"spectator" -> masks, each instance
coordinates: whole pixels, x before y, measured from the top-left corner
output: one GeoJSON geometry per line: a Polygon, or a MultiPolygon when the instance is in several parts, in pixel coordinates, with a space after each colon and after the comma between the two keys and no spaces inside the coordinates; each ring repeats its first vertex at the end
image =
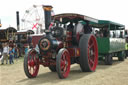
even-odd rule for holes
{"type": "Polygon", "coordinates": [[[22,43],[19,43],[18,46],[19,57],[22,57],[23,52],[23,48],[24,48],[22,43]]]}
{"type": "Polygon", "coordinates": [[[0,50],[0,62],[3,58],[2,53],[0,50]]]}
{"type": "Polygon", "coordinates": [[[11,40],[9,40],[9,47],[13,47],[13,41],[11,40]]]}
{"type": "Polygon", "coordinates": [[[19,43],[17,44],[18,56],[21,57],[21,52],[22,48],[21,50],[21,44],[19,43]]]}
{"type": "Polygon", "coordinates": [[[105,37],[109,37],[109,34],[108,27],[104,27],[103,30],[103,36],[105,37]]]}
{"type": "Polygon", "coordinates": [[[116,36],[115,32],[113,32],[113,38],[117,37],[116,36]]]}
{"type": "Polygon", "coordinates": [[[28,44],[30,45],[32,42],[32,37],[30,36],[28,36],[28,44]]]}
{"type": "Polygon", "coordinates": [[[17,55],[18,50],[16,45],[14,45],[13,51],[14,55],[14,59],[15,57],[17,61],[18,56],[17,55]]]}
{"type": "Polygon", "coordinates": [[[95,30],[95,36],[98,37],[99,37],[99,31],[97,30],[95,30]]]}
{"type": "Polygon", "coordinates": [[[103,31],[101,29],[99,32],[99,37],[101,37],[102,39],[103,35],[103,31]]]}
{"type": "Polygon", "coordinates": [[[9,47],[7,43],[4,43],[3,48],[3,55],[2,64],[1,62],[2,66],[4,64],[4,60],[6,60],[6,64],[8,64],[8,59],[9,47]]]}
{"type": "Polygon", "coordinates": [[[27,44],[25,47],[25,55],[27,55],[29,47],[27,44]]]}
{"type": "Polygon", "coordinates": [[[0,43],[0,50],[1,54],[3,51],[3,47],[1,41],[0,43]]]}
{"type": "Polygon", "coordinates": [[[33,43],[30,44],[30,49],[33,49],[33,43]]]}
{"type": "Polygon", "coordinates": [[[10,46],[9,51],[9,63],[12,64],[13,63],[14,65],[14,60],[13,62],[14,55],[13,50],[10,46]]]}
{"type": "Polygon", "coordinates": [[[0,62],[3,58],[3,54],[2,56],[3,48],[3,43],[0,43],[0,62]]]}
{"type": "Polygon", "coordinates": [[[120,35],[119,38],[123,38],[123,33],[124,32],[120,31],[120,35]]]}

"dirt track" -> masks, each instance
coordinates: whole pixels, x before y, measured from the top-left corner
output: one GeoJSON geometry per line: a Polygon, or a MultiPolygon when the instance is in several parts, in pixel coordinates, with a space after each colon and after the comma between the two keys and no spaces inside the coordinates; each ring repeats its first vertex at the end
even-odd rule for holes
{"type": "Polygon", "coordinates": [[[16,60],[14,65],[0,65],[0,85],[128,85],[128,60],[127,58],[124,62],[120,62],[116,60],[114,60],[114,62],[112,66],[107,66],[105,65],[101,62],[98,66],[96,72],[87,72],[85,73],[81,72],[79,65],[76,64],[71,66],[71,71],[69,77],[65,79],[60,80],[57,75],[57,73],[49,72],[51,71],[47,68],[42,67],[44,66],[40,66],[39,74],[38,74],[37,78],[31,79],[29,79],[25,76],[23,68],[23,59],[21,59],[17,61],[16,60]]]}

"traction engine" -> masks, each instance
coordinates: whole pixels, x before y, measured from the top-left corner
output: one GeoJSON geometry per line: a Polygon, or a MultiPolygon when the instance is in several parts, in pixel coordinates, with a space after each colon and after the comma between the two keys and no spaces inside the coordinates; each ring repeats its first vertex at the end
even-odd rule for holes
{"type": "MultiPolygon", "coordinates": [[[[29,50],[28,54],[25,56],[24,61],[24,69],[25,73],[28,78],[33,78],[37,76],[39,70],[39,66],[42,65],[45,67],[47,67],[53,72],[57,72],[58,75],[60,79],[62,79],[68,77],[70,70],[70,65],[75,63],[80,64],[80,66],[83,72],[90,72],[95,71],[97,65],[98,59],[98,52],[97,43],[96,39],[94,35],[90,33],[86,34],[84,31],[84,25],[80,22],[79,18],[77,21],[70,18],[70,19],[65,22],[63,22],[63,17],[59,18],[59,19],[55,16],[51,17],[51,13],[52,7],[50,6],[43,6],[44,11],[45,15],[45,36],[44,34],[40,40],[39,39],[38,46],[37,45],[36,48],[29,50]],[[71,23],[68,25],[66,24],[71,23]]],[[[85,22],[90,22],[87,20],[85,20],[85,22]]]]}

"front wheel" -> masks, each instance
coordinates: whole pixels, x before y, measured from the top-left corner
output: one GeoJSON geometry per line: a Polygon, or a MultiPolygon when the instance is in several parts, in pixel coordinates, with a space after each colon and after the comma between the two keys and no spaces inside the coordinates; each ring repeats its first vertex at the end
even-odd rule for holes
{"type": "Polygon", "coordinates": [[[27,77],[29,78],[33,78],[37,76],[39,69],[39,59],[35,50],[30,50],[26,56],[24,58],[24,71],[27,77]]]}
{"type": "Polygon", "coordinates": [[[108,65],[112,65],[113,61],[112,55],[110,54],[109,54],[105,56],[105,64],[108,65]]]}
{"type": "Polygon", "coordinates": [[[118,60],[120,61],[124,61],[125,59],[125,52],[123,51],[119,52],[118,53],[118,60]]]}
{"type": "Polygon", "coordinates": [[[56,68],[59,78],[62,79],[68,77],[70,70],[70,63],[71,65],[70,59],[70,55],[67,49],[64,48],[60,49],[60,51],[58,53],[56,61],[56,68]]]}

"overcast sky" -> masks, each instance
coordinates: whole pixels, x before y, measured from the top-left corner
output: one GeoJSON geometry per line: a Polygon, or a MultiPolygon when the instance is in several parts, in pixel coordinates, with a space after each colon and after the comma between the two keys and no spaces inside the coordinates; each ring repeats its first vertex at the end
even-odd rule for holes
{"type": "Polygon", "coordinates": [[[85,15],[98,19],[109,20],[120,23],[125,25],[128,30],[128,0],[1,0],[0,5],[0,17],[3,27],[1,28],[5,28],[9,26],[9,25],[15,27],[16,27],[16,11],[19,11],[20,13],[20,17],[22,20],[23,15],[25,12],[25,10],[33,6],[33,4],[38,5],[42,5],[40,4],[47,5],[52,5],[54,7],[53,9],[55,13],[55,14],[62,13],[69,13],[67,12],[73,13],[77,13],[85,15]]]}

